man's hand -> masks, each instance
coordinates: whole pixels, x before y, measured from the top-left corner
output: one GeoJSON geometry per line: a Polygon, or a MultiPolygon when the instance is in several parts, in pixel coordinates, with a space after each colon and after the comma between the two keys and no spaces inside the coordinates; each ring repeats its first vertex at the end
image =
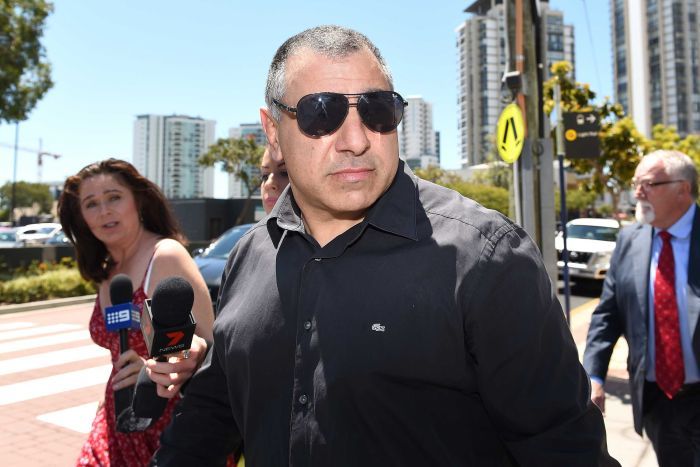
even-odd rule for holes
{"type": "Polygon", "coordinates": [[[591,399],[594,404],[599,408],[605,416],[605,393],[603,385],[595,381],[591,381],[591,399]]]}
{"type": "Polygon", "coordinates": [[[197,370],[206,355],[207,347],[206,340],[194,334],[188,357],[183,359],[182,354],[175,356],[169,356],[167,362],[158,362],[153,359],[147,360],[145,364],[148,375],[152,381],[156,383],[158,396],[166,398],[173,398],[178,394],[181,387],[197,370]]]}

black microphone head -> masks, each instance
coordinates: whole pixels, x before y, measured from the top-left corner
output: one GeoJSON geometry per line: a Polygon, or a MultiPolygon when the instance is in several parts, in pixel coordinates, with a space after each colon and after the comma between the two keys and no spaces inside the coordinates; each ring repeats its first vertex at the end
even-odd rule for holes
{"type": "Polygon", "coordinates": [[[110,281],[110,298],[112,305],[121,304],[131,302],[133,293],[133,287],[132,282],[129,276],[125,274],[118,274],[110,281]]]}
{"type": "Polygon", "coordinates": [[[171,327],[186,324],[194,301],[194,293],[192,287],[189,282],[181,277],[173,276],[162,280],[157,286],[153,294],[151,301],[151,307],[154,324],[163,327],[171,327]]]}

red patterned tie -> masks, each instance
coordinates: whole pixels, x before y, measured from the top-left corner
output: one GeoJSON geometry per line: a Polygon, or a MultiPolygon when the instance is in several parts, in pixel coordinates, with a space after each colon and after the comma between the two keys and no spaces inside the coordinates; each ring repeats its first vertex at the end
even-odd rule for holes
{"type": "Polygon", "coordinates": [[[669,398],[673,398],[684,383],[684,366],[681,345],[678,312],[675,290],[675,271],[673,251],[670,240],[672,236],[666,230],[659,234],[663,241],[654,283],[655,347],[656,360],[655,365],[657,383],[660,388],[669,398]]]}

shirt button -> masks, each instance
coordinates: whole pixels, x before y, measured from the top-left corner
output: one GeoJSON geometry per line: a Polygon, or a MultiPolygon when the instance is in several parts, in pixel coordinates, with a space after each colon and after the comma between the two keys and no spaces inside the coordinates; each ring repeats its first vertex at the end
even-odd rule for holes
{"type": "Polygon", "coordinates": [[[312,325],[311,321],[309,320],[308,320],[304,322],[303,326],[306,331],[309,331],[311,329],[312,325]]]}
{"type": "Polygon", "coordinates": [[[308,396],[305,394],[301,394],[303,395],[299,396],[298,401],[301,405],[306,405],[308,401],[308,396]]]}

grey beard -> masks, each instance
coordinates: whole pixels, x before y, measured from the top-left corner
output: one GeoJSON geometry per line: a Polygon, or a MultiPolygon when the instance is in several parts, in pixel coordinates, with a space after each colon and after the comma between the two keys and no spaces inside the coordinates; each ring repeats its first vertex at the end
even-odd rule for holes
{"type": "Polygon", "coordinates": [[[638,222],[642,224],[651,224],[655,219],[655,214],[653,206],[649,203],[644,201],[638,201],[635,208],[635,217],[638,222]]]}

